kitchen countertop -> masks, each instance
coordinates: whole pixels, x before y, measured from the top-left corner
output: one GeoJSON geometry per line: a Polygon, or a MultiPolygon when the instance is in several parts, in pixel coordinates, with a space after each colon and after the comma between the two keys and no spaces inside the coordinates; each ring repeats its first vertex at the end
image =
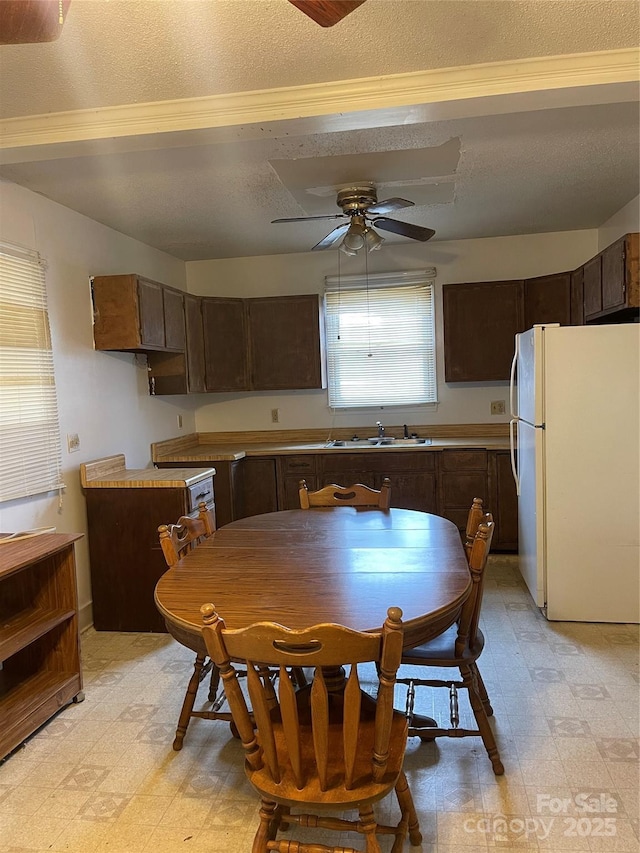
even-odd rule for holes
{"type": "Polygon", "coordinates": [[[188,487],[216,474],[215,468],[210,467],[196,468],[191,467],[163,469],[152,468],[146,469],[127,469],[124,455],[116,455],[80,465],[80,471],[82,488],[183,488],[188,487]]]}
{"type": "MultiPolygon", "coordinates": [[[[460,437],[454,438],[431,439],[431,444],[403,444],[402,439],[397,439],[393,444],[381,446],[369,444],[365,439],[361,443],[338,447],[327,447],[327,441],[317,442],[269,443],[265,442],[245,443],[239,438],[237,443],[213,444],[195,444],[191,446],[171,448],[168,441],[153,445],[153,460],[156,464],[167,463],[190,463],[224,461],[235,461],[247,457],[304,454],[341,454],[346,453],[425,452],[459,448],[472,448],[498,450],[509,449],[509,441],[502,437],[460,437]]],[[[170,469],[174,471],[183,469],[170,469]]]]}

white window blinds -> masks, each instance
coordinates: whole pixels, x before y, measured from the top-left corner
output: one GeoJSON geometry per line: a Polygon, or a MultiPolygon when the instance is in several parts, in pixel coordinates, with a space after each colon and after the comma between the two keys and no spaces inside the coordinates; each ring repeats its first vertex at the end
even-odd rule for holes
{"type": "Polygon", "coordinates": [[[379,274],[367,276],[326,277],[325,309],[327,340],[329,406],[337,408],[383,406],[413,406],[437,401],[434,317],[434,270],[379,274]]]}
{"type": "Polygon", "coordinates": [[[44,265],[38,254],[0,243],[0,502],[61,488],[61,450],[51,342],[46,299],[44,265]]]}

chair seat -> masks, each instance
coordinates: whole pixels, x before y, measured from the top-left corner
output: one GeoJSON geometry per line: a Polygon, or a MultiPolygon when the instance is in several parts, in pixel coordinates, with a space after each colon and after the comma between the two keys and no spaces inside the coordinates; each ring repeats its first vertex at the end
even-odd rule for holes
{"type": "Polygon", "coordinates": [[[446,631],[429,641],[419,646],[404,650],[402,657],[402,663],[406,665],[412,665],[450,667],[456,667],[465,662],[474,662],[481,655],[484,645],[484,636],[479,628],[476,634],[476,642],[473,650],[466,648],[461,656],[455,656],[455,644],[459,627],[455,624],[446,631]]]}
{"type": "MultiPolygon", "coordinates": [[[[310,798],[317,805],[325,804],[328,808],[349,810],[360,803],[372,803],[381,799],[394,789],[402,768],[407,735],[408,721],[404,713],[394,711],[391,723],[391,735],[389,745],[389,758],[385,775],[379,783],[371,780],[371,765],[375,728],[375,716],[366,712],[360,726],[353,785],[353,790],[347,790],[341,782],[344,778],[343,735],[341,714],[335,714],[336,719],[330,722],[328,733],[328,783],[326,792],[321,790],[317,774],[310,776],[303,791],[297,791],[288,757],[282,725],[274,722],[274,734],[278,754],[285,757],[281,767],[283,774],[280,783],[275,784],[265,769],[254,771],[245,763],[245,769],[248,779],[261,795],[276,802],[290,804],[295,801],[308,805],[310,798]]],[[[309,709],[305,694],[309,695],[307,689],[299,691],[299,707],[302,750],[302,765],[307,769],[315,767],[314,748],[309,709]]],[[[370,697],[363,695],[363,701],[367,701],[370,697]]]]}

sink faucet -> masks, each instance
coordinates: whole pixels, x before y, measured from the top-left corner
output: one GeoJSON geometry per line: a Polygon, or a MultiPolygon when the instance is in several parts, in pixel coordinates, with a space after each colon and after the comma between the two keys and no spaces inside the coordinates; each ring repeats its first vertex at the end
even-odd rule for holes
{"type": "Polygon", "coordinates": [[[378,438],[382,439],[383,437],[384,439],[385,429],[381,422],[377,420],[376,425],[378,428],[378,438]]]}

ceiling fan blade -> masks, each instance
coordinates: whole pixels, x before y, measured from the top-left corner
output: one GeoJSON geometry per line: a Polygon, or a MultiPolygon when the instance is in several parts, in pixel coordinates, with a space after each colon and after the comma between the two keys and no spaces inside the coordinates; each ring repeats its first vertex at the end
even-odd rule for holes
{"type": "Polygon", "coordinates": [[[379,217],[374,220],[373,224],[378,228],[417,240],[425,242],[435,235],[435,231],[431,229],[400,221],[379,217]]]}
{"type": "Polygon", "coordinates": [[[322,27],[331,27],[337,23],[366,1],[364,0],[289,0],[290,3],[303,12],[322,27]]]}
{"type": "Polygon", "coordinates": [[[18,0],[0,0],[0,44],[19,44],[48,42],[56,40],[61,34],[62,28],[71,0],[18,0]]]}
{"type": "Polygon", "coordinates": [[[332,231],[313,247],[312,250],[316,250],[329,248],[337,242],[348,230],[350,226],[350,223],[346,223],[339,226],[332,231]]]}
{"type": "Polygon", "coordinates": [[[292,222],[322,220],[333,220],[345,218],[345,214],[333,214],[331,215],[326,215],[305,217],[283,218],[272,220],[271,224],[290,222],[292,222]]]}
{"type": "Polygon", "coordinates": [[[414,202],[405,199],[393,197],[378,202],[367,209],[367,215],[379,215],[388,213],[414,205],[414,202]]]}

